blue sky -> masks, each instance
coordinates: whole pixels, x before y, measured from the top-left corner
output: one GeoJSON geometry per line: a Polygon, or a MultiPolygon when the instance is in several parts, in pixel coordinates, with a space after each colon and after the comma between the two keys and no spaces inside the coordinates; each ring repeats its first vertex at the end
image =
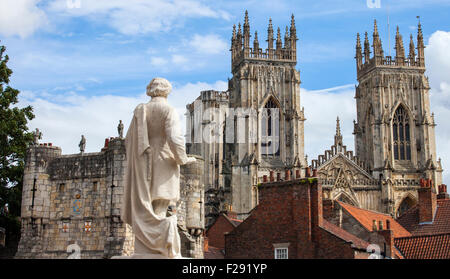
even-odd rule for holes
{"type": "Polygon", "coordinates": [[[88,152],[99,151],[105,138],[116,135],[116,128],[119,118],[127,125],[134,107],[141,102],[146,102],[145,87],[153,77],[161,76],[170,80],[175,88],[169,99],[183,117],[185,105],[197,97],[200,90],[211,89],[225,90],[230,76],[230,41],[233,24],[242,23],[245,9],[249,12],[251,32],[258,31],[260,44],[264,47],[269,17],[282,31],[290,22],[291,13],[295,15],[298,38],[298,68],[301,72],[302,99],[307,119],[305,131],[306,144],[305,149],[311,159],[332,145],[336,115],[341,118],[345,143],[353,150],[353,119],[357,116],[353,97],[356,74],[354,62],[356,33],[373,32],[373,20],[377,18],[385,52],[388,53],[387,10],[389,5],[391,43],[394,39],[396,24],[400,27],[407,49],[411,32],[416,37],[417,16],[421,17],[427,48],[427,64],[432,90],[432,110],[436,113],[438,154],[443,158],[445,168],[450,149],[446,144],[450,132],[445,122],[450,116],[450,74],[450,55],[447,50],[450,46],[450,0],[399,0],[395,1],[381,0],[381,8],[369,8],[366,0],[276,1],[263,1],[141,0],[0,0],[0,43],[6,45],[10,61],[9,65],[14,71],[11,84],[22,91],[21,104],[34,106],[37,117],[30,124],[31,128],[39,127],[44,133],[43,142],[51,142],[63,148],[63,153],[76,153],[80,135],[86,134],[88,152]]]}

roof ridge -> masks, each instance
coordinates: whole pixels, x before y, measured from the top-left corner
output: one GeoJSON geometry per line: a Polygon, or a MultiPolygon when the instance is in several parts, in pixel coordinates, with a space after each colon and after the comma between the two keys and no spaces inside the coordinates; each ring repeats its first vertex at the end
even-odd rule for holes
{"type": "Polygon", "coordinates": [[[391,218],[395,220],[391,215],[384,213],[379,212],[372,210],[361,208],[357,207],[341,201],[337,201],[338,203],[342,203],[349,206],[354,208],[357,209],[370,212],[376,214],[380,215],[384,215],[391,218]]]}
{"type": "Polygon", "coordinates": [[[449,235],[450,237],[450,232],[448,232],[446,233],[430,234],[417,235],[413,235],[404,237],[399,237],[395,238],[395,240],[400,239],[409,239],[413,238],[430,237],[436,237],[445,235],[449,235]]]}

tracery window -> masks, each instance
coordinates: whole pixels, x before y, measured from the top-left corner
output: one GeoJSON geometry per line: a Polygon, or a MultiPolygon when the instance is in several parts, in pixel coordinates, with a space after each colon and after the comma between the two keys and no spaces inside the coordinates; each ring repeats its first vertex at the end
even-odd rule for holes
{"type": "Polygon", "coordinates": [[[411,138],[410,130],[409,117],[404,107],[403,106],[399,106],[394,115],[392,128],[393,128],[394,152],[394,160],[411,160],[411,141],[410,136],[411,138]]]}
{"type": "Polygon", "coordinates": [[[280,130],[280,113],[279,108],[272,97],[266,103],[262,114],[261,133],[262,138],[261,145],[261,154],[268,156],[280,156],[279,128],[280,130]]]}

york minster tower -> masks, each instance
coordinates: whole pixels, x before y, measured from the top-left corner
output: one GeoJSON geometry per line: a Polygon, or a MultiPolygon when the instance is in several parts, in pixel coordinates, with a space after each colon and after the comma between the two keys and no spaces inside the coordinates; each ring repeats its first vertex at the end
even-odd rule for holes
{"type": "Polygon", "coordinates": [[[234,26],[231,41],[231,67],[232,77],[229,81],[229,86],[226,92],[205,91],[193,104],[188,105],[187,119],[191,132],[192,139],[188,145],[188,151],[207,158],[205,169],[205,182],[207,190],[205,194],[207,200],[206,211],[212,210],[211,217],[219,212],[224,205],[237,213],[243,219],[258,203],[258,184],[262,182],[263,176],[278,173],[304,173],[306,162],[304,154],[304,112],[300,104],[300,73],[296,70],[297,58],[297,34],[294,15],[291,19],[290,26],[286,26],[283,37],[280,28],[274,30],[271,19],[269,20],[266,49],[262,49],[257,32],[251,33],[248,15],[246,11],[243,25],[234,26]],[[220,127],[221,143],[209,142],[195,143],[195,121],[199,120],[199,112],[210,108],[218,108],[215,113],[202,113],[202,124],[215,123],[216,127],[220,127]]]}
{"type": "Polygon", "coordinates": [[[436,155],[434,114],[430,111],[429,88],[428,79],[425,75],[425,47],[421,24],[419,22],[416,44],[411,34],[409,45],[409,53],[405,52],[403,39],[398,28],[395,39],[395,57],[385,56],[377,25],[375,20],[372,44],[366,31],[363,43],[358,33],[356,47],[357,85],[355,94],[357,114],[354,124],[355,146],[356,152],[348,151],[343,142],[338,118],[334,145],[316,160],[312,160],[312,168],[316,169],[323,186],[325,199],[343,201],[358,207],[398,216],[418,202],[418,192],[422,183],[431,183],[436,191],[442,183],[442,171],[441,160],[436,155]]]}

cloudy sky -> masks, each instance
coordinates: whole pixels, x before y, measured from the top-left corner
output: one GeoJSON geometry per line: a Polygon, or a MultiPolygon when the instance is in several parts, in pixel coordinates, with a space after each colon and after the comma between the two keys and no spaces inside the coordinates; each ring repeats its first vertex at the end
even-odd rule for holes
{"type": "MultiPolygon", "coordinates": [[[[20,106],[33,105],[36,118],[30,124],[31,129],[38,127],[43,131],[43,141],[62,147],[64,155],[77,152],[81,133],[87,137],[87,152],[100,151],[106,137],[116,136],[117,123],[121,118],[127,128],[136,104],[148,101],[144,88],[153,77],[162,76],[173,82],[174,90],[168,101],[177,108],[182,120],[186,104],[193,101],[203,89],[225,90],[230,73],[230,41],[233,24],[242,23],[245,9],[249,11],[251,31],[258,30],[260,45],[264,44],[269,17],[275,26],[283,29],[290,24],[290,15],[295,14],[298,36],[298,69],[301,73],[302,85],[301,96],[307,119],[305,128],[306,152],[310,159],[316,157],[333,143],[336,116],[340,117],[345,143],[353,150],[354,142],[352,132],[356,111],[354,97],[356,74],[354,57],[356,33],[372,32],[374,19],[378,20],[385,53],[389,53],[389,34],[392,43],[396,24],[405,38],[417,32],[417,16],[421,17],[427,47],[426,54],[427,74],[430,78],[432,111],[436,114],[438,155],[443,158],[443,168],[450,169],[449,125],[445,122],[450,118],[450,35],[450,0],[380,0],[381,8],[370,8],[367,3],[377,0],[353,0],[339,1],[331,0],[309,1],[229,0],[224,1],[180,0],[0,0],[0,39],[10,57],[9,66],[14,70],[11,85],[21,91],[20,106]],[[391,25],[390,34],[387,27],[388,12],[391,25]]],[[[450,184],[450,176],[446,170],[444,181],[450,184]]]]}

